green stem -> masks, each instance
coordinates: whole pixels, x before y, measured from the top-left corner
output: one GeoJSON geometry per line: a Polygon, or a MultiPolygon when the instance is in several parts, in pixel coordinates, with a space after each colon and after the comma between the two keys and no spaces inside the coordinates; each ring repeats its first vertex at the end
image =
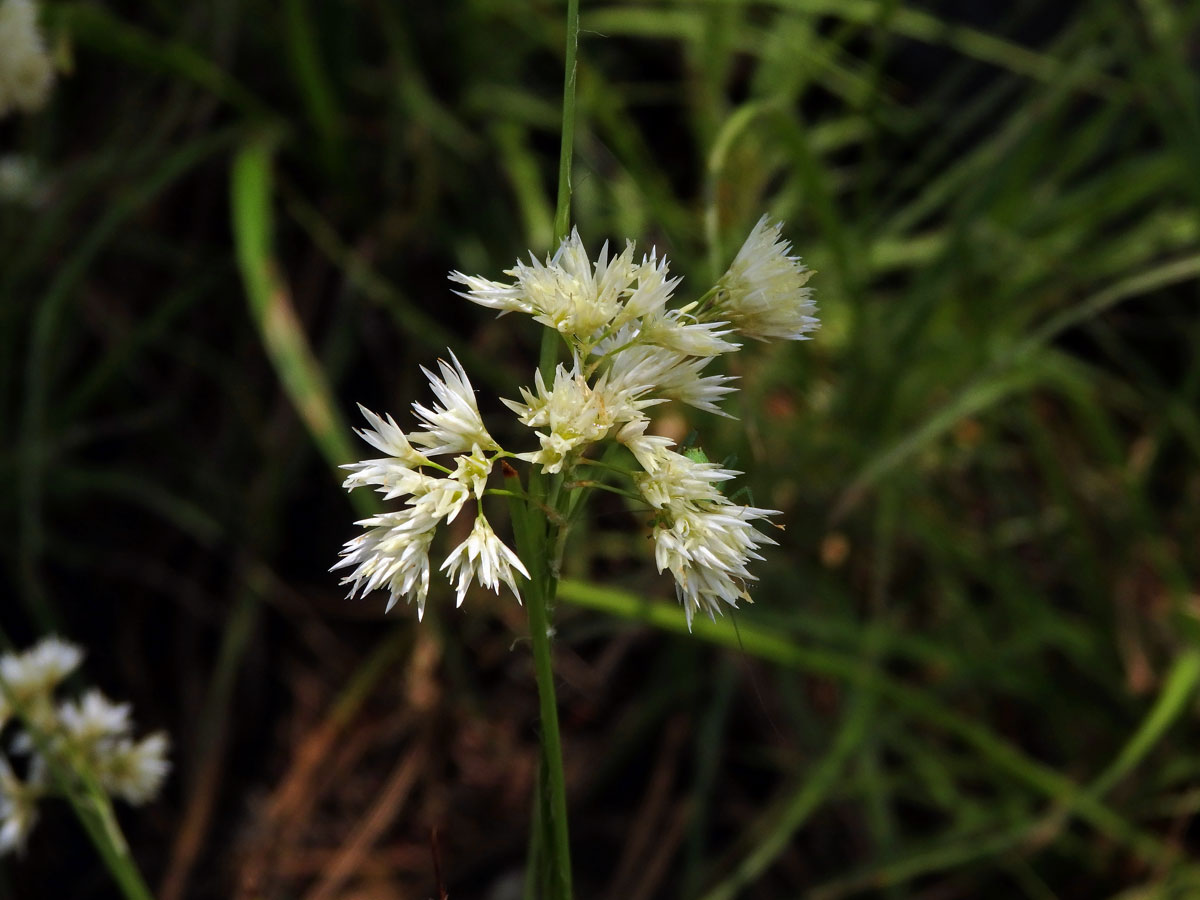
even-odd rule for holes
{"type": "Polygon", "coordinates": [[[532,827],[546,829],[548,839],[541,846],[539,857],[549,868],[553,889],[548,895],[555,900],[571,900],[571,872],[565,780],[550,644],[550,608],[554,601],[558,584],[557,567],[552,565],[560,527],[547,517],[537,496],[546,494],[545,476],[535,473],[530,476],[530,498],[524,500],[519,477],[514,474],[506,478],[506,487],[511,493],[509,504],[518,556],[527,564],[530,576],[524,600],[528,613],[539,698],[544,776],[541,801],[542,819],[532,827]]]}
{"type": "MultiPolygon", "coordinates": [[[[91,777],[83,777],[84,785],[81,789],[72,788],[66,778],[55,772],[55,778],[60,780],[60,786],[124,897],[128,900],[154,900],[152,895],[133,859],[118,824],[109,798],[91,777]]],[[[82,776],[81,772],[73,773],[82,776]]]]}
{"type": "Polygon", "coordinates": [[[570,228],[571,172],[575,124],[575,94],[577,67],[577,53],[579,29],[579,0],[568,0],[562,126],[557,204],[555,219],[555,243],[559,242],[567,236],[570,228]]]}
{"type": "MultiPolygon", "coordinates": [[[[544,777],[540,807],[544,821],[533,824],[550,832],[539,856],[547,861],[550,874],[550,896],[556,900],[570,900],[572,895],[569,839],[565,782],[550,643],[550,612],[558,586],[557,556],[563,520],[561,476],[549,480],[536,470],[529,477],[528,501],[509,497],[518,554],[531,571],[525,601],[528,612],[541,718],[544,777]]],[[[571,179],[576,100],[575,93],[579,28],[579,0],[568,0],[561,143],[555,229],[555,244],[567,237],[570,227],[571,179]]],[[[538,367],[545,379],[552,380],[558,352],[558,334],[550,328],[543,332],[538,367]]],[[[516,474],[505,479],[507,490],[521,493],[521,485],[516,474]]]]}
{"type": "MultiPolygon", "coordinates": [[[[548,806],[552,843],[549,854],[553,864],[555,897],[569,900],[572,894],[566,791],[550,643],[550,626],[548,606],[552,602],[559,580],[546,570],[542,579],[530,583],[526,598],[539,699],[548,806]]],[[[541,551],[544,557],[552,544],[548,541],[541,551]]]]}
{"type": "Polygon", "coordinates": [[[617,465],[607,461],[608,452],[605,456],[600,458],[591,458],[583,457],[578,460],[577,465],[600,468],[605,470],[622,476],[630,480],[636,474],[635,471],[623,466],[617,465]]]}
{"type": "Polygon", "coordinates": [[[539,758],[537,774],[534,779],[534,792],[531,816],[531,821],[523,895],[523,900],[539,900],[540,896],[549,893],[543,888],[544,876],[544,867],[542,863],[545,843],[543,839],[544,830],[543,826],[542,765],[539,758]]]}
{"type": "Polygon", "coordinates": [[[641,495],[634,492],[593,480],[578,480],[570,482],[566,482],[564,486],[569,490],[576,491],[583,488],[603,490],[646,505],[644,499],[641,495]]]}

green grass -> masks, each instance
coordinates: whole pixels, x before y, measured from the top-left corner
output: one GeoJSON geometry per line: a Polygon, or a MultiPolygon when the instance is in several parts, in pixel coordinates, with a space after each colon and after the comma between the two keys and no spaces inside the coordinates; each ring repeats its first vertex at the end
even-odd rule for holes
{"type": "MultiPolygon", "coordinates": [[[[787,528],[761,567],[752,606],[688,635],[667,583],[654,573],[640,518],[607,497],[571,544],[555,622],[577,897],[1186,897],[1195,887],[1197,584],[1200,573],[1200,291],[1200,85],[1193,61],[1200,7],[1107,0],[1050,11],[1020,3],[984,22],[891,1],[644,2],[582,4],[572,216],[589,246],[632,238],[669,256],[686,289],[720,272],[762,211],[780,218],[814,276],[824,326],[810,343],[748,347],[737,358],[736,422],[683,413],[714,460],[734,454],[758,505],[782,509],[787,528]]],[[[538,361],[537,330],[455,299],[444,276],[452,268],[497,277],[521,253],[544,253],[554,231],[566,4],[465,0],[435,14],[416,4],[227,1],[216,5],[47,3],[46,21],[70,68],[42,115],[0,123],[5,145],[38,158],[43,174],[34,209],[0,199],[0,446],[4,632],[18,642],[55,628],[89,647],[89,677],[174,735],[179,769],[162,805],[121,822],[157,897],[224,897],[253,874],[265,895],[304,895],[335,869],[408,896],[437,896],[427,832],[438,826],[442,877],[451,896],[481,896],[525,862],[538,733],[521,611],[480,592],[455,612],[443,587],[418,630],[403,607],[382,620],[383,598],[346,602],[328,569],[358,516],[332,467],[358,455],[356,402],[397,415],[425,394],[419,370],[451,346],[474,378],[490,425],[507,427],[496,395],[514,397],[538,361]],[[399,759],[411,752],[424,768],[368,856],[339,858],[399,759]],[[305,824],[288,833],[271,816],[296,798],[308,791],[305,824]],[[314,733],[326,740],[324,767],[303,762],[314,733]]],[[[50,838],[78,831],[49,811],[26,860],[6,860],[0,898],[81,891],[100,872],[57,872],[50,838]]]]}

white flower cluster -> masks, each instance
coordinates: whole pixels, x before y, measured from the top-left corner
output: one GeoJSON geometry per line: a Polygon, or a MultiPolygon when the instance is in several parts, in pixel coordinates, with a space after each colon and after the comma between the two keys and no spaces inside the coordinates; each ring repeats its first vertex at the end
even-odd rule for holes
{"type": "Polygon", "coordinates": [[[450,578],[457,575],[458,602],[460,606],[473,579],[497,592],[502,581],[519,596],[514,571],[530,577],[519,557],[496,536],[482,510],[481,500],[495,460],[505,454],[484,427],[468,377],[452,353],[452,364],[439,360],[440,377],[422,368],[439,403],[431,409],[417,403],[412,406],[423,427],[406,435],[389,415],[385,420],[364,408],[363,413],[372,427],[358,432],[363,439],[388,456],[345,466],[352,472],[344,484],[347,490],[371,484],[388,500],[407,495],[406,506],[399,511],[380,514],[358,522],[369,530],[345,544],[343,558],[333,569],[354,566],[353,572],[342,581],[352,585],[351,595],[386,587],[390,593],[389,611],[401,595],[418,603],[418,618],[422,617],[430,582],[429,552],[437,524],[452,521],[471,497],[477,501],[477,515],[472,533],[441,563],[450,578]],[[457,453],[454,470],[437,462],[433,457],[457,453]]]}
{"type": "Polygon", "coordinates": [[[17,108],[30,113],[44,106],[54,79],[54,68],[38,26],[37,9],[32,0],[0,0],[0,118],[17,108]]]}
{"type": "Polygon", "coordinates": [[[24,757],[24,778],[18,776],[6,755],[0,753],[0,855],[22,848],[36,820],[39,799],[55,790],[51,767],[60,772],[77,772],[83,767],[105,791],[138,806],[156,796],[169,770],[167,735],[159,733],[134,741],[129,704],[115,704],[94,688],[78,699],[55,703],[54,693],[61,682],[79,666],[83,654],[77,646],[50,636],[23,653],[0,654],[0,731],[19,717],[30,729],[15,728],[9,754],[24,757]]]}
{"type": "MultiPolygon", "coordinates": [[[[387,586],[391,593],[390,609],[400,595],[416,600],[421,615],[429,585],[428,552],[436,524],[455,517],[469,497],[481,501],[494,460],[512,457],[535,464],[552,476],[588,464],[588,448],[613,439],[629,449],[641,470],[629,473],[642,499],[653,511],[657,568],[671,571],[690,626],[696,609],[715,617],[722,605],[747,599],[748,562],[761,558],[755,549],[770,542],[752,524],[777,512],[733,503],[718,486],[738,473],[672,450],[673,441],[649,433],[648,407],[673,399],[724,416],[718,403],[733,390],[730,376],[702,373],[717,356],[737,350],[736,334],[759,339],[799,339],[818,326],[806,269],[780,236],[781,227],[762,217],[719,283],[695,302],[670,306],[681,279],[669,277],[668,263],[653,252],[637,261],[632,243],[612,257],[606,244],[593,264],[575,231],[547,261],[517,262],[507,283],[455,272],[450,277],[466,299],[504,313],[522,312],[561,334],[571,353],[571,365],[559,364],[551,380],[536,372],[532,388],[521,388],[521,401],[502,401],[537,435],[538,450],[512,454],[500,448],[484,427],[468,380],[460,365],[441,363],[442,378],[426,373],[441,404],[432,410],[413,405],[424,429],[407,435],[392,421],[363,410],[373,428],[359,434],[389,457],[350,465],[346,488],[372,485],[388,499],[408,495],[407,508],[363,521],[369,531],[348,543],[338,566],[353,566],[351,595],[387,586]],[[459,454],[454,469],[431,461],[436,454],[459,454]]],[[[496,537],[480,510],[472,536],[449,555],[442,567],[457,575],[460,605],[473,577],[496,590],[502,580],[517,594],[513,571],[529,576],[517,556],[496,537]]]]}

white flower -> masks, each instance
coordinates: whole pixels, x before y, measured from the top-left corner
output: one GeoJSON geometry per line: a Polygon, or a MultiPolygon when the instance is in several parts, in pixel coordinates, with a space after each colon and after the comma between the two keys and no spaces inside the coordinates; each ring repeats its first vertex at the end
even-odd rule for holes
{"type": "Polygon", "coordinates": [[[387,454],[409,468],[415,468],[429,463],[427,457],[412,447],[407,437],[390,415],[383,419],[360,404],[359,408],[372,427],[368,429],[355,429],[356,434],[373,446],[387,454]]]}
{"type": "Polygon", "coordinates": [[[521,389],[524,404],[509,400],[502,401],[516,413],[523,424],[533,428],[547,428],[538,434],[542,449],[537,452],[520,454],[520,458],[541,464],[548,473],[558,473],[570,453],[603,439],[614,425],[639,416],[642,408],[654,401],[637,401],[637,392],[619,388],[613,389],[604,375],[593,385],[589,385],[576,358],[573,368],[569,370],[562,363],[557,367],[553,387],[548,389],[539,370],[535,375],[535,393],[526,388],[521,389]]]}
{"type": "Polygon", "coordinates": [[[54,706],[54,689],[82,660],[80,648],[51,636],[23,653],[0,656],[0,669],[10,685],[16,686],[25,729],[14,732],[9,752],[28,757],[24,781],[15,775],[6,756],[0,753],[0,854],[22,850],[37,817],[37,805],[42,795],[59,792],[58,778],[75,785],[94,777],[106,791],[139,804],[156,794],[169,768],[166,758],[167,738],[157,734],[137,743],[131,739],[130,705],[114,703],[96,689],[54,706]]]}
{"type": "Polygon", "coordinates": [[[58,723],[63,733],[74,743],[81,746],[93,745],[105,738],[120,737],[129,734],[130,728],[130,704],[115,704],[103,695],[99,690],[91,689],[80,700],[63,702],[58,708],[58,723]]]}
{"type": "MultiPolygon", "coordinates": [[[[11,715],[10,700],[21,706],[48,702],[52,693],[59,683],[75,670],[82,660],[83,654],[79,647],[55,636],[47,636],[29,649],[19,654],[7,653],[0,655],[0,679],[5,686],[0,692],[0,726],[11,715]]],[[[26,709],[26,714],[33,714],[36,710],[26,709]]]]}
{"type": "Polygon", "coordinates": [[[357,523],[370,529],[347,542],[342,551],[343,559],[333,566],[333,570],[353,566],[355,570],[340,583],[351,585],[350,596],[364,596],[377,588],[386,587],[391,594],[385,612],[391,610],[401,596],[418,604],[418,619],[422,618],[430,580],[429,548],[437,525],[443,520],[453,521],[470,495],[469,488],[456,479],[422,476],[422,481],[404,509],[368,518],[357,523]]]}
{"type": "Polygon", "coordinates": [[[68,763],[82,758],[93,771],[101,786],[110,794],[121,797],[134,804],[144,803],[156,795],[170,768],[166,755],[169,743],[165,734],[157,733],[137,742],[131,739],[130,705],[110,702],[99,690],[91,689],[78,701],[66,701],[58,708],[58,727],[51,737],[51,753],[58,754],[70,747],[76,755],[65,755],[64,760],[68,763]]]}
{"type": "Polygon", "coordinates": [[[706,361],[690,359],[677,364],[669,370],[659,388],[663,395],[712,414],[728,418],[734,417],[717,406],[724,396],[735,391],[728,383],[736,380],[737,376],[721,375],[710,375],[701,377],[699,373],[706,361]]]}
{"type": "Polygon", "coordinates": [[[477,580],[482,586],[490,588],[498,594],[500,582],[506,583],[520,602],[520,594],[515,581],[514,569],[528,579],[529,574],[519,557],[496,536],[486,518],[480,515],[476,520],[474,528],[468,538],[452,551],[440,568],[447,571],[447,577],[452,579],[457,575],[457,605],[461,606],[472,580],[477,580]]]}
{"type": "MultiPolygon", "coordinates": [[[[607,242],[594,266],[588,257],[577,231],[573,230],[570,236],[564,239],[556,253],[544,264],[531,256],[529,265],[519,260],[514,268],[504,273],[516,279],[514,284],[505,284],[453,271],[449,278],[468,287],[460,295],[478,304],[503,311],[520,311],[533,315],[535,320],[564,334],[589,342],[621,312],[625,298],[636,293],[630,285],[641,276],[641,267],[634,263],[632,242],[619,256],[609,260],[607,242]]],[[[637,299],[640,304],[654,304],[663,288],[662,279],[656,281],[655,266],[646,275],[648,289],[637,299]]]]}
{"type": "Polygon", "coordinates": [[[711,358],[695,357],[657,347],[635,344],[613,353],[610,360],[608,373],[611,390],[628,392],[635,396],[651,393],[665,399],[675,399],[705,411],[726,417],[730,416],[717,406],[724,396],[736,390],[728,385],[736,376],[714,375],[701,377],[700,373],[711,362],[711,358]]]}
{"type": "Polygon", "coordinates": [[[374,485],[386,500],[418,492],[423,484],[432,478],[419,471],[404,466],[399,459],[391,458],[369,460],[345,465],[341,467],[352,472],[343,483],[343,487],[348,490],[367,485],[374,485]]]}
{"type": "Polygon", "coordinates": [[[697,460],[671,450],[664,443],[665,439],[644,437],[644,427],[625,426],[623,437],[645,471],[633,478],[645,501],[656,510],[654,531],[656,563],[660,572],[669,570],[676,581],[677,596],[684,608],[690,629],[695,610],[702,609],[712,616],[721,611],[721,602],[736,606],[739,598],[750,600],[744,583],[754,580],[747,567],[750,560],[761,559],[755,547],[775,542],[756,530],[752,523],[778,512],[731,503],[717,485],[741,474],[711,462],[697,460]]]}
{"type": "Polygon", "coordinates": [[[740,473],[723,468],[713,462],[699,462],[677,452],[663,448],[656,451],[643,467],[648,471],[634,475],[634,480],[647,504],[657,509],[676,506],[682,503],[714,503],[724,501],[724,496],[716,485],[733,478],[740,473]]]}
{"type": "Polygon", "coordinates": [[[6,759],[0,754],[0,856],[14,851],[19,852],[23,850],[29,834],[36,822],[38,792],[33,788],[21,782],[13,772],[6,759]]]}
{"type": "Polygon", "coordinates": [[[456,469],[450,477],[468,489],[471,495],[477,498],[482,498],[486,485],[486,481],[493,468],[493,459],[486,456],[483,450],[479,445],[475,445],[470,454],[462,454],[457,458],[456,469]]]}
{"type": "Polygon", "coordinates": [[[98,775],[101,786],[112,795],[121,797],[133,805],[140,805],[154,798],[158,793],[170,770],[170,764],[166,757],[169,747],[169,738],[161,731],[136,742],[126,738],[110,743],[97,763],[98,775]]]}
{"type": "Polygon", "coordinates": [[[348,490],[372,484],[387,499],[419,492],[422,486],[431,477],[418,471],[416,467],[430,464],[429,460],[412,447],[403,431],[398,427],[390,415],[385,420],[360,405],[360,409],[374,428],[355,430],[358,435],[373,446],[391,455],[387,457],[348,464],[341,467],[351,472],[344,482],[343,487],[348,490]]]}
{"type": "Polygon", "coordinates": [[[781,339],[802,340],[805,334],[819,327],[812,290],[805,286],[812,274],[797,257],[788,256],[792,246],[781,235],[782,224],[768,225],[768,217],[764,215],[756,225],[718,285],[720,294],[714,308],[715,316],[728,320],[740,333],[761,340],[781,339]]]}
{"type": "Polygon", "coordinates": [[[744,582],[754,579],[746,567],[751,559],[763,559],[754,549],[760,545],[776,543],[753,528],[752,522],[778,513],[776,511],[739,506],[726,501],[701,505],[687,503],[673,504],[668,512],[661,514],[654,530],[656,564],[659,571],[669,570],[675,579],[677,596],[684,609],[690,630],[695,611],[702,609],[713,618],[722,611],[721,602],[736,607],[739,598],[750,600],[744,582]]]}
{"type": "Polygon", "coordinates": [[[415,531],[425,531],[434,529],[441,521],[452,522],[470,496],[470,488],[454,478],[428,478],[423,481],[421,488],[407,502],[411,509],[410,528],[415,531]]]}
{"type": "Polygon", "coordinates": [[[660,455],[675,443],[670,438],[656,435],[647,435],[646,430],[650,423],[649,418],[641,417],[626,423],[616,434],[614,439],[628,447],[644,470],[651,472],[657,468],[660,455]]]}
{"type": "Polygon", "coordinates": [[[405,435],[390,416],[385,419],[363,409],[373,428],[358,432],[363,439],[392,456],[343,466],[352,472],[343,485],[348,489],[372,484],[387,500],[406,495],[405,508],[373,516],[357,523],[368,530],[344,544],[342,558],[331,570],[354,567],[341,583],[351,585],[349,596],[362,596],[378,588],[388,588],[390,597],[385,611],[390,611],[402,596],[417,603],[418,619],[422,618],[430,583],[429,550],[439,523],[452,521],[471,497],[482,499],[495,459],[486,452],[501,450],[483,426],[469,380],[455,357],[452,365],[440,360],[441,379],[425,371],[440,404],[431,409],[414,403],[417,415],[425,422],[426,430],[405,435]],[[457,453],[455,470],[432,463],[428,456],[457,453]],[[419,470],[424,465],[448,472],[447,477],[436,477],[419,470]],[[413,443],[429,446],[426,456],[413,447],[413,443]]]}
{"type": "Polygon", "coordinates": [[[440,404],[430,409],[416,402],[412,407],[425,426],[425,430],[412,433],[408,439],[424,448],[427,456],[449,453],[470,452],[476,444],[487,450],[494,450],[499,448],[484,426],[477,405],[473,389],[465,372],[456,357],[451,352],[452,366],[443,360],[438,361],[441,379],[421,366],[440,404]]]}
{"type": "Polygon", "coordinates": [[[391,595],[386,611],[390,610],[401,596],[417,600],[419,617],[423,615],[424,603],[429,585],[429,569],[428,550],[437,526],[442,520],[453,521],[470,495],[469,488],[454,478],[438,478],[413,472],[415,478],[406,507],[398,511],[385,513],[362,520],[357,523],[368,528],[367,532],[347,542],[342,551],[343,558],[331,570],[354,566],[355,570],[340,583],[352,585],[349,596],[361,596],[386,585],[391,595]]]}
{"type": "MultiPolygon", "coordinates": [[[[351,596],[361,588],[365,592],[399,577],[398,584],[410,586],[402,591],[393,591],[392,606],[398,593],[405,593],[422,583],[427,584],[427,560],[423,560],[422,547],[427,547],[433,531],[441,520],[452,520],[470,496],[481,497],[493,462],[476,443],[469,453],[458,456],[457,469],[447,479],[432,476],[411,467],[433,464],[415,449],[390,416],[385,420],[363,408],[364,413],[375,429],[359,431],[360,436],[379,449],[396,454],[392,457],[364,461],[341,466],[351,472],[342,486],[349,490],[373,484],[386,500],[407,495],[408,509],[360,521],[360,525],[373,526],[372,532],[347,543],[342,555],[346,557],[333,569],[359,563],[359,569],[342,583],[355,583],[351,596]],[[389,568],[373,557],[390,554],[417,567],[411,574],[416,582],[397,570],[384,577],[389,568]]],[[[440,413],[426,411],[432,418],[440,413]]]]}
{"type": "Polygon", "coordinates": [[[402,595],[410,604],[415,598],[418,609],[418,619],[422,618],[430,581],[428,551],[434,535],[432,530],[414,533],[404,527],[401,513],[391,513],[365,520],[357,524],[377,526],[348,542],[341,553],[344,557],[332,570],[356,565],[353,574],[341,580],[341,584],[352,584],[349,597],[364,596],[377,588],[387,587],[390,597],[384,612],[390,611],[402,595]]]}
{"type": "Polygon", "coordinates": [[[669,310],[657,315],[644,317],[636,339],[640,342],[695,357],[712,357],[737,350],[740,345],[724,340],[723,336],[731,333],[732,329],[726,327],[729,323],[718,321],[699,321],[691,314],[697,305],[693,303],[678,309],[669,310]]]}
{"type": "Polygon", "coordinates": [[[655,315],[663,312],[682,278],[668,278],[669,264],[666,258],[658,259],[656,251],[653,247],[649,256],[643,256],[642,263],[635,269],[636,285],[630,293],[621,310],[614,318],[614,326],[619,326],[633,319],[655,315]]]}
{"type": "Polygon", "coordinates": [[[17,108],[30,112],[45,106],[54,77],[53,64],[46,50],[37,22],[37,10],[31,0],[0,0],[0,117],[17,108]]]}
{"type": "MultiPolygon", "coordinates": [[[[500,310],[500,315],[515,311],[535,315],[539,312],[524,295],[520,282],[513,284],[505,284],[482,277],[454,271],[449,276],[449,280],[462,284],[468,288],[465,292],[455,291],[458,295],[475,303],[490,308],[500,310]]],[[[506,270],[505,274],[516,276],[518,270],[506,270]]],[[[534,259],[531,264],[535,267],[540,264],[534,259]]],[[[518,267],[523,265],[518,261],[518,267]]]]}

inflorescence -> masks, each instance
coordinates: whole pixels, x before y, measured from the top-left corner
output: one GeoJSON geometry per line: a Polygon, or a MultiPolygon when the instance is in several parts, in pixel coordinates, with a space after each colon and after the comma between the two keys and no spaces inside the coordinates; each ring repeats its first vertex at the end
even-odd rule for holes
{"type": "Polygon", "coordinates": [[[681,279],[669,277],[668,263],[653,251],[637,262],[632,242],[611,258],[606,243],[593,264],[575,231],[544,264],[534,257],[505,272],[512,280],[501,282],[455,272],[449,277],[464,298],[502,313],[521,312],[560,334],[570,351],[571,364],[559,364],[550,379],[538,371],[519,399],[501,401],[536,435],[538,449],[514,454],[500,447],[484,425],[470,381],[456,357],[439,362],[439,374],[424,370],[437,401],[432,407],[413,404],[419,427],[406,434],[393,420],[362,409],[370,427],[357,433],[386,456],[349,465],[345,488],[372,486],[387,500],[405,498],[404,507],[360,521],[367,531],[347,543],[335,568],[350,568],[351,597],[382,588],[390,591],[389,611],[402,595],[423,614],[430,583],[429,552],[436,527],[457,517],[469,500],[475,501],[475,525],[470,535],[440,565],[456,583],[459,605],[473,579],[497,592],[502,581],[520,598],[515,573],[530,577],[524,563],[495,534],[483,513],[482,500],[495,464],[506,459],[524,460],[552,476],[596,463],[589,451],[606,440],[626,446],[639,468],[628,473],[637,496],[652,510],[657,570],[671,572],[689,624],[698,609],[714,615],[748,596],[749,561],[761,558],[756,549],[773,542],[753,525],[778,511],[733,503],[720,486],[740,473],[675,450],[670,439],[650,433],[647,409],[671,399],[724,416],[719,404],[732,390],[732,376],[702,373],[716,357],[738,350],[738,335],[761,340],[801,340],[819,326],[808,280],[811,274],[765,215],[757,224],[725,274],[701,298],[681,306],[670,305],[681,279]]]}
{"type": "Polygon", "coordinates": [[[8,756],[0,752],[0,855],[21,850],[36,821],[40,801],[67,788],[62,779],[78,784],[88,778],[110,795],[138,806],[156,797],[169,770],[167,736],[161,732],[134,741],[129,704],[115,704],[94,688],[78,699],[56,702],[54,695],[59,685],[78,667],[84,655],[78,646],[54,637],[47,637],[25,652],[0,654],[0,734],[13,722],[14,728],[8,756]],[[23,777],[18,775],[11,761],[20,758],[23,777]]]}
{"type": "Polygon", "coordinates": [[[42,108],[47,101],[54,78],[54,67],[38,25],[38,11],[32,0],[0,0],[0,119],[15,108],[30,113],[42,108]]]}

